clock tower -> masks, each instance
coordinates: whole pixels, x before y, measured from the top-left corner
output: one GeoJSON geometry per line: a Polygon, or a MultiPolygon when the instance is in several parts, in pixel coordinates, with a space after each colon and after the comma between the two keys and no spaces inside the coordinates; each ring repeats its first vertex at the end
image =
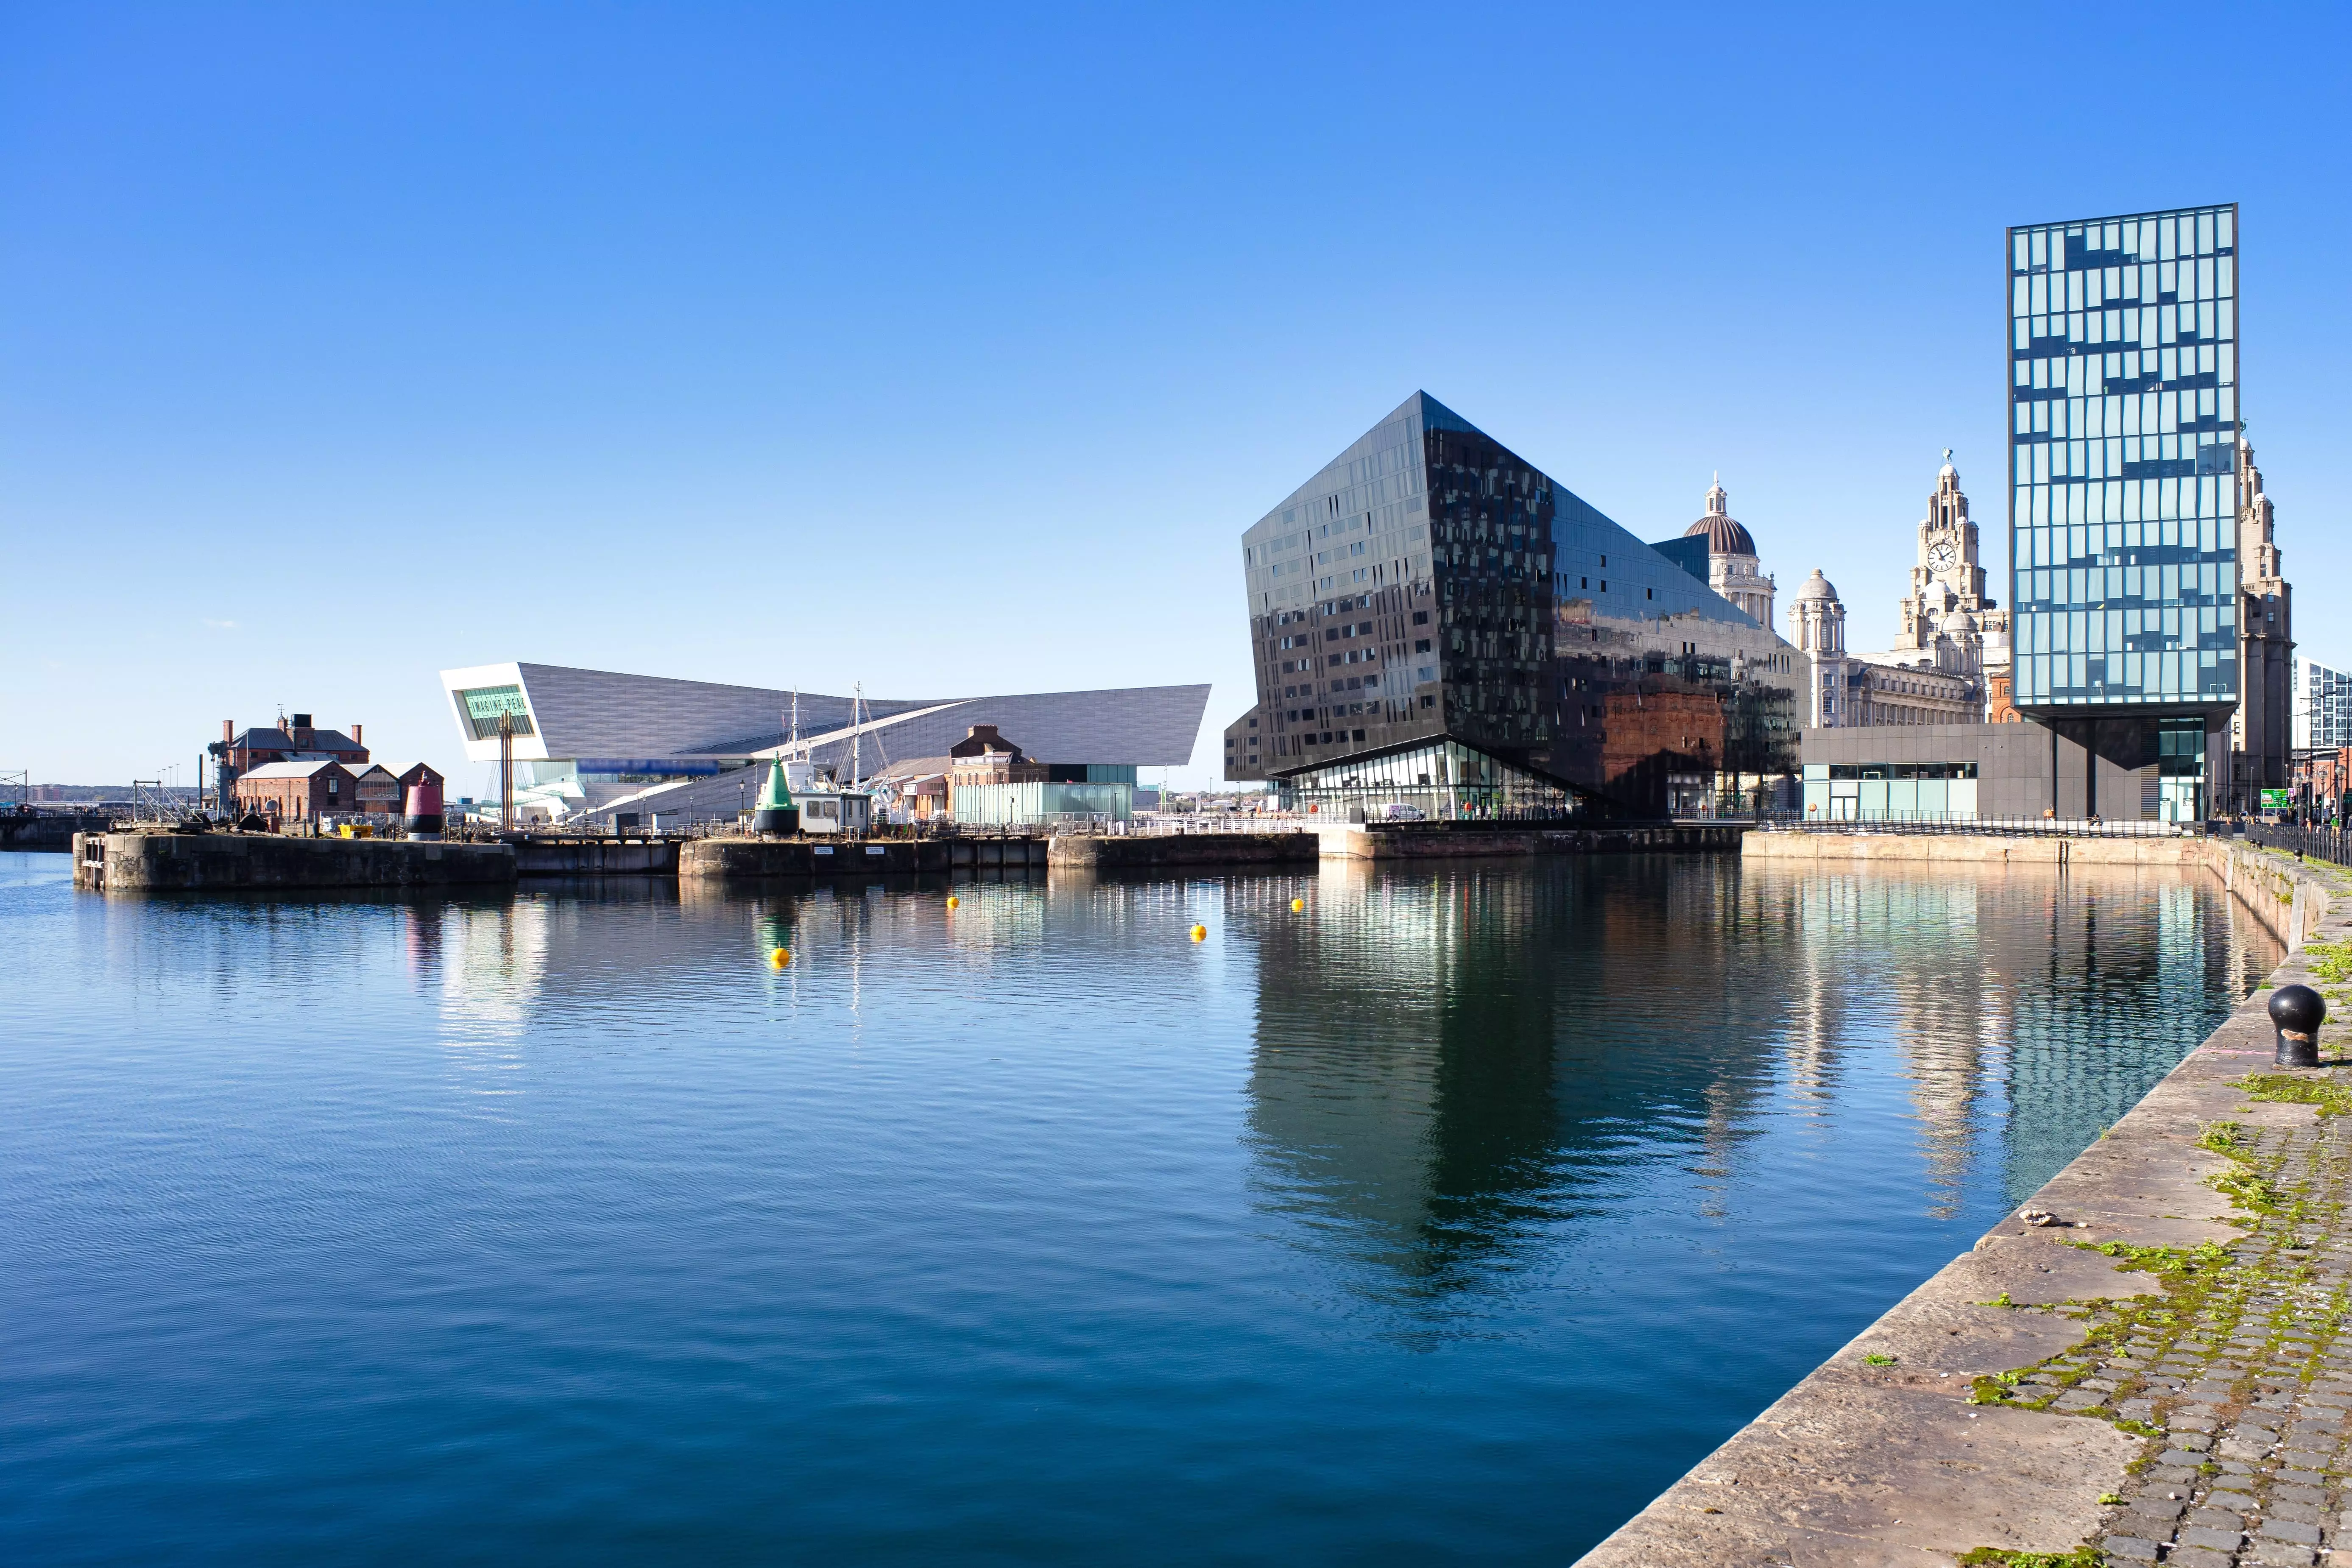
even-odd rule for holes
{"type": "Polygon", "coordinates": [[[1982,672],[1985,633],[2006,630],[2007,617],[1985,594],[1987,574],[1979,563],[1979,530],[1969,516],[1969,503],[1948,448],[1924,519],[1917,526],[1917,558],[1910,574],[1910,592],[1901,602],[1898,634],[1892,651],[1933,656],[1937,668],[1973,677],[1982,672]]]}

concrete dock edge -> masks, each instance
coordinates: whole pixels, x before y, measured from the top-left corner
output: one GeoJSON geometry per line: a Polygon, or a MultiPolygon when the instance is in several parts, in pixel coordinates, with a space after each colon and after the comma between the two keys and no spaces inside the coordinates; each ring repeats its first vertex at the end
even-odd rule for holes
{"type": "MultiPolygon", "coordinates": [[[[2155,1282],[2084,1245],[2187,1247],[2242,1237],[2229,1200],[2209,1184],[2231,1164],[2199,1139],[2209,1123],[2308,1126],[2316,1112],[2308,1105],[2248,1102],[2235,1083],[2271,1068],[2274,1035],[2264,1006],[2273,988],[2307,979],[2305,944],[2352,937],[2352,879],[2336,869],[2223,838],[2069,840],[1774,832],[1748,837],[1747,858],[1777,860],[1968,860],[2012,864],[2203,865],[2290,950],[2272,976],[2112,1129],[2053,1178],[2024,1206],[2063,1217],[2063,1227],[2029,1226],[2012,1215],[1890,1310],[1581,1559],[1588,1568],[1746,1568],[1753,1563],[1949,1565],[1974,1550],[2063,1554],[2099,1544],[2134,1465],[2150,1460],[2163,1439],[2084,1415],[1972,1404],[1976,1381],[2041,1361],[2082,1340],[2082,1325],[2054,1313],[2015,1309],[2150,1291],[2155,1282]]],[[[2322,1038],[2323,1060],[2352,1041],[2352,1022],[2330,1022],[2322,1038]]]]}

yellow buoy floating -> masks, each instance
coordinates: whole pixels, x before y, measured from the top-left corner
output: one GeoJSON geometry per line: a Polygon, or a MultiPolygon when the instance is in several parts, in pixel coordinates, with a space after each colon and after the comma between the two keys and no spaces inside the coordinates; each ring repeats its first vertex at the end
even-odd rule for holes
{"type": "Polygon", "coordinates": [[[772,950],[769,955],[769,962],[772,967],[781,968],[789,964],[791,956],[788,951],[781,946],[772,950]]]}
{"type": "Polygon", "coordinates": [[[1195,924],[1191,928],[1190,936],[1194,942],[1203,942],[1207,935],[1207,928],[1202,924],[1195,924]]]}
{"type": "Polygon", "coordinates": [[[1304,898],[1294,898],[1290,906],[1293,912],[1302,912],[1306,908],[1304,898]]]}
{"type": "Polygon", "coordinates": [[[960,907],[960,900],[957,896],[951,895],[946,900],[948,908],[951,910],[960,907]]]}

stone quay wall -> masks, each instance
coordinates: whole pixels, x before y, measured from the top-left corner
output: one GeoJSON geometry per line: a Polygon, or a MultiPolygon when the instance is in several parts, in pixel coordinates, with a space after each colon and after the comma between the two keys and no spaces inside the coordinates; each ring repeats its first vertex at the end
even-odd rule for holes
{"type": "MultiPolygon", "coordinates": [[[[2266,984],[2118,1122],[2017,1211],[1900,1302],[1582,1559],[1589,1568],[1728,1568],[1734,1564],[2165,1563],[2181,1568],[2309,1564],[2352,1551],[2352,1458],[2343,1448],[2352,1414],[2352,1073],[2339,1067],[2352,1029],[2352,877],[2231,840],[2067,840],[2065,863],[2207,865],[2257,914],[2267,907],[2292,950],[2266,984]],[[2276,1069],[2266,999],[2278,984],[2311,983],[2331,999],[2319,1069],[2276,1069]]],[[[1913,837],[1896,851],[1884,836],[1757,834],[1748,847],[1759,858],[2061,862],[2052,840],[1913,837]]]]}
{"type": "Polygon", "coordinates": [[[509,885],[517,877],[512,846],[376,839],[310,838],[228,832],[109,832],[75,835],[72,847],[75,887],[107,892],[278,889],[399,888],[446,885],[509,885]]]}
{"type": "Polygon", "coordinates": [[[1580,828],[1532,828],[1521,830],[1452,825],[1337,825],[1312,829],[1324,858],[1380,860],[1411,858],[1497,858],[1617,853],[1703,852],[1738,850],[1749,829],[1742,823],[1700,824],[1685,823],[1580,828]]]}
{"type": "Polygon", "coordinates": [[[617,875],[673,877],[678,874],[680,843],[676,840],[655,838],[620,838],[542,837],[519,834],[501,839],[512,845],[520,876],[604,876],[617,875]]]}
{"type": "Polygon", "coordinates": [[[47,813],[26,815],[12,813],[0,814],[0,850],[70,852],[76,834],[103,831],[110,826],[112,819],[109,815],[47,813]]]}
{"type": "Polygon", "coordinates": [[[1320,852],[1316,834],[1307,831],[1261,833],[1186,833],[1105,837],[1067,835],[1051,838],[1048,865],[1055,870],[1101,870],[1192,867],[1268,865],[1313,862],[1320,852]]]}
{"type": "Polygon", "coordinates": [[[2064,867],[2073,865],[2132,866],[2180,868],[2200,865],[2211,871],[2265,929],[2290,949],[2300,944],[2316,919],[2324,874],[2311,873],[2293,858],[2237,839],[2209,836],[2137,837],[1882,833],[1832,831],[1766,831],[1748,833],[1740,847],[1744,859],[1812,861],[1904,861],[2064,867]]]}

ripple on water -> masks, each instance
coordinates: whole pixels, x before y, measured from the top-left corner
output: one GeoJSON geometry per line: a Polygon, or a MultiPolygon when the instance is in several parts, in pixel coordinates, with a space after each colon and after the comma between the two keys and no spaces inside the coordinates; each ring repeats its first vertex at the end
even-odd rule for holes
{"type": "Polygon", "coordinates": [[[64,857],[0,856],[1,1039],[0,1552],[15,1560],[797,1557],[871,1562],[1463,1561],[1580,1552],[2049,1175],[2196,1043],[2276,959],[2210,884],[2143,875],[1789,870],[1702,858],[1044,884],[920,884],[705,889],[616,883],[465,899],[102,900],[71,893],[64,857]]]}

